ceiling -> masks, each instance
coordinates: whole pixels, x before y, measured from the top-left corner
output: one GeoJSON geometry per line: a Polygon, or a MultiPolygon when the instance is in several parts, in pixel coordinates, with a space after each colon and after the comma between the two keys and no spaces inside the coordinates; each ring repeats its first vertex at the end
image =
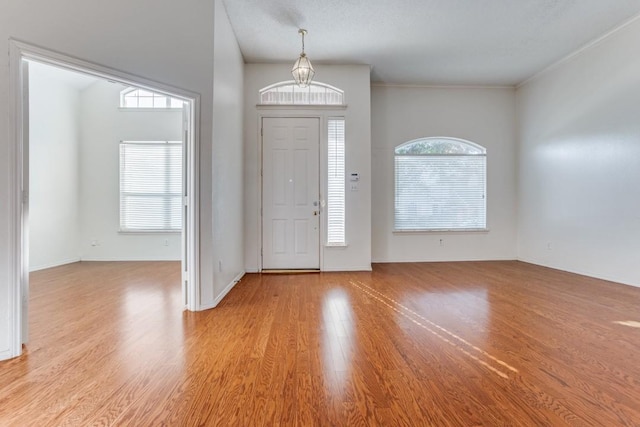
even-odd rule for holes
{"type": "Polygon", "coordinates": [[[627,21],[640,13],[640,0],[316,0],[224,0],[228,15],[246,63],[294,62],[300,52],[301,41],[296,29],[305,27],[309,32],[305,40],[306,52],[316,68],[316,77],[321,80],[321,64],[368,64],[372,66],[372,81],[391,84],[478,85],[517,85],[552,64],[627,21]]]}
{"type": "Polygon", "coordinates": [[[65,69],[60,68],[35,61],[29,61],[29,78],[48,83],[55,83],[70,87],[76,90],[81,91],[89,86],[99,80],[99,78],[65,69]]]}

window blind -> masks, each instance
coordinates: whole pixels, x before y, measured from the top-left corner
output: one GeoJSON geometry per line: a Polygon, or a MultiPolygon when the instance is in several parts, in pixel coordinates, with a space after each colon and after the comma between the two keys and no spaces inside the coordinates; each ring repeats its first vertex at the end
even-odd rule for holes
{"type": "Polygon", "coordinates": [[[260,103],[264,105],[272,104],[279,105],[342,105],[344,102],[344,94],[342,90],[333,87],[319,82],[313,82],[305,88],[301,88],[292,81],[285,81],[267,87],[260,90],[260,103]]]}
{"type": "Polygon", "coordinates": [[[486,155],[400,155],[396,154],[395,159],[395,230],[445,230],[486,228],[486,155]]]}
{"type": "Polygon", "coordinates": [[[345,234],[345,122],[344,118],[330,118],[328,121],[328,166],[327,170],[328,174],[327,207],[327,245],[343,245],[346,243],[345,234]]]}
{"type": "Polygon", "coordinates": [[[125,141],[120,144],[120,231],[180,231],[182,227],[182,142],[164,141],[141,142],[125,141]]]}

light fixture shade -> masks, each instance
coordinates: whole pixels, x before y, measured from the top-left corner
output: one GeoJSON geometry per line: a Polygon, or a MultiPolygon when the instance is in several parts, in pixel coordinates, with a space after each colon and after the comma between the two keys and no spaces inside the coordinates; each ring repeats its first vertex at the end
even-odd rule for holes
{"type": "Polygon", "coordinates": [[[292,72],[293,77],[295,82],[299,87],[303,88],[308,87],[312,80],[314,76],[315,72],[312,65],[310,60],[306,56],[304,52],[303,52],[293,65],[292,72]]]}

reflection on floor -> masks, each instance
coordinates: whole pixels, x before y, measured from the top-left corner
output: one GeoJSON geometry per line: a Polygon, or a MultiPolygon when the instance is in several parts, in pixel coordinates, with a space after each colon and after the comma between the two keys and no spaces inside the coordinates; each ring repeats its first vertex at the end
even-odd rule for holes
{"type": "Polygon", "coordinates": [[[0,363],[0,425],[296,425],[300,426],[357,425],[640,425],[640,338],[637,331],[640,289],[516,262],[377,264],[371,273],[343,273],[246,275],[216,309],[197,313],[183,312],[180,302],[180,265],[172,262],[81,262],[32,274],[30,340],[23,357],[0,363]]]}

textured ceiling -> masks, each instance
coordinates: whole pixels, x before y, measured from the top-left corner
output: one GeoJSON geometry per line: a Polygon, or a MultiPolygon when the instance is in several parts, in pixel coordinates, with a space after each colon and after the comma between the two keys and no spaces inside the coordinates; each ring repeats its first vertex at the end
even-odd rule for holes
{"type": "Polygon", "coordinates": [[[370,64],[372,68],[372,81],[394,84],[513,85],[523,82],[531,76],[640,13],[640,0],[327,0],[225,0],[227,11],[246,63],[275,62],[294,62],[300,51],[300,39],[297,28],[307,28],[306,52],[316,68],[318,78],[321,74],[321,64],[370,64]]]}

